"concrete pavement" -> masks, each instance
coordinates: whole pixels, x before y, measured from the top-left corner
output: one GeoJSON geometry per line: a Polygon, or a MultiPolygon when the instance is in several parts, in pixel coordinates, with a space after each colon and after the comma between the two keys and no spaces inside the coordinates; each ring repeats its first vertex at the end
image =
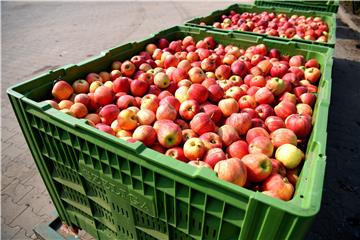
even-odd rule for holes
{"type": "MultiPolygon", "coordinates": [[[[50,70],[66,64],[79,62],[104,50],[130,41],[143,38],[150,34],[174,25],[182,23],[196,16],[205,15],[214,10],[228,6],[232,2],[215,2],[210,4],[206,2],[143,2],[139,3],[109,2],[60,2],[56,3],[44,2],[2,2],[2,78],[1,82],[2,138],[2,154],[1,158],[2,174],[1,184],[2,210],[1,222],[2,226],[1,239],[27,239],[34,238],[32,229],[35,224],[49,221],[53,207],[45,187],[40,177],[5,93],[8,87],[50,70]]],[[[360,76],[360,51],[354,47],[359,40],[359,34],[351,31],[344,25],[339,22],[333,74],[333,82],[332,104],[329,117],[328,158],[327,173],[324,190],[323,207],[309,235],[309,239],[325,239],[343,236],[359,237],[358,227],[360,214],[355,204],[359,202],[359,165],[359,148],[354,137],[360,133],[359,106],[350,103],[356,101],[359,95],[359,81],[355,82],[360,76]],[[344,172],[337,172],[339,168],[344,172]]]]}

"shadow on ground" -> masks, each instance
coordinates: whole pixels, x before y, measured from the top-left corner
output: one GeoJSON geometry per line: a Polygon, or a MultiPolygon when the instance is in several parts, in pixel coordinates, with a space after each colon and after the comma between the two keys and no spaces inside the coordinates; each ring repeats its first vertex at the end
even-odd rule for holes
{"type": "Polygon", "coordinates": [[[360,156],[359,152],[360,120],[360,62],[351,61],[344,59],[334,58],[332,85],[332,92],[328,123],[327,162],[322,201],[322,207],[306,239],[360,239],[360,156]]]}
{"type": "Polygon", "coordinates": [[[347,39],[360,40],[360,33],[357,32],[351,29],[339,19],[336,19],[336,38],[341,39],[347,39]]]}

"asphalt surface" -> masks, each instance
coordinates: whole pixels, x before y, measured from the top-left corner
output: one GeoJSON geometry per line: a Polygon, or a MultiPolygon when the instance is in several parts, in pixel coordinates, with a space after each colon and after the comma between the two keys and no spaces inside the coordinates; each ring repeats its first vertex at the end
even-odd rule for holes
{"type": "MultiPolygon", "coordinates": [[[[92,2],[81,3],[77,2],[46,3],[26,2],[1,2],[2,34],[1,115],[1,141],[2,145],[1,162],[2,170],[1,187],[2,209],[1,224],[2,228],[1,239],[27,239],[34,238],[32,229],[35,224],[49,221],[53,206],[37,170],[6,95],[6,88],[42,73],[66,64],[79,62],[85,59],[98,54],[103,50],[131,41],[141,39],[150,34],[174,25],[180,24],[196,16],[206,15],[213,10],[223,8],[232,2],[218,2],[209,4],[208,2],[143,2],[139,3],[107,2],[102,3],[92,2]]],[[[360,134],[360,106],[358,102],[360,95],[360,50],[354,47],[360,40],[359,33],[352,32],[338,20],[337,36],[332,79],[332,94],[328,125],[327,163],[321,211],[317,217],[306,239],[360,239],[360,151],[358,142],[360,134]]]]}

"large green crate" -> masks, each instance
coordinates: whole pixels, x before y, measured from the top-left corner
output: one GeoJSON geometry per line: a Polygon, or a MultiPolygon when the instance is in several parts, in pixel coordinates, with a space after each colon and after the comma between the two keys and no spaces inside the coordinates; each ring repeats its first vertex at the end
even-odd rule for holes
{"type": "Polygon", "coordinates": [[[310,10],[299,10],[295,8],[288,8],[285,6],[278,5],[280,6],[266,6],[265,4],[262,6],[243,4],[233,4],[226,8],[221,10],[217,10],[208,15],[209,16],[195,18],[186,22],[185,25],[190,26],[208,29],[223,32],[227,32],[231,31],[244,33],[257,36],[262,36],[271,39],[279,40],[287,42],[292,41],[326,46],[334,48],[336,41],[336,14],[328,12],[322,12],[310,10]],[[288,15],[292,15],[295,14],[299,15],[303,15],[307,17],[312,16],[317,16],[322,18],[328,25],[329,29],[329,33],[328,42],[326,43],[319,42],[308,40],[296,38],[283,38],[274,36],[270,36],[266,34],[256,33],[248,31],[232,30],[221,29],[213,27],[212,24],[217,21],[219,21],[221,15],[229,13],[232,9],[233,10],[239,13],[248,12],[252,13],[253,12],[260,13],[265,11],[279,13],[284,13],[288,15]],[[203,22],[207,25],[200,25],[200,22],[203,22]]]}
{"type": "Polygon", "coordinates": [[[261,6],[272,7],[285,7],[300,10],[310,10],[315,11],[330,12],[337,13],[339,6],[339,0],[324,0],[320,1],[306,0],[255,0],[255,5],[261,6]]]}
{"type": "Polygon", "coordinates": [[[333,49],[321,46],[290,42],[278,41],[248,34],[216,32],[209,30],[181,26],[167,29],[138,42],[129,43],[103,52],[98,56],[75,65],[68,65],[7,89],[8,95],[36,164],[61,219],[68,224],[80,227],[96,238],[109,240],[118,239],[298,239],[303,238],[320,208],[326,159],[325,155],[327,132],[327,121],[331,88],[331,77],[333,49]],[[109,68],[113,60],[126,59],[142,50],[149,42],[154,42],[162,36],[171,40],[183,38],[189,34],[198,40],[211,35],[220,44],[234,44],[243,48],[256,44],[264,43],[271,48],[278,48],[285,54],[301,54],[307,58],[316,58],[321,64],[322,75],[319,85],[319,93],[314,112],[314,129],[310,138],[306,153],[306,159],[292,200],[287,202],[217,179],[215,172],[205,168],[197,168],[171,158],[145,147],[142,143],[129,143],[87,125],[84,119],[78,119],[52,108],[41,100],[49,98],[54,80],[61,78],[69,82],[85,76],[89,72],[98,72],[109,68]]]}

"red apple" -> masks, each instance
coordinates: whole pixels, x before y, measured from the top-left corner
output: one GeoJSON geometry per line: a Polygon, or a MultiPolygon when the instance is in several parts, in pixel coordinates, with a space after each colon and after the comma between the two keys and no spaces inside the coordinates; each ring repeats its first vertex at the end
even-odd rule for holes
{"type": "Polygon", "coordinates": [[[129,95],[124,95],[120,97],[119,97],[117,101],[117,106],[120,110],[125,109],[131,106],[135,106],[137,105],[136,101],[134,97],[129,95]]]}
{"type": "Polygon", "coordinates": [[[277,116],[270,116],[265,119],[265,125],[267,129],[271,132],[272,132],[280,128],[285,128],[285,123],[283,119],[277,116]]]}
{"type": "Polygon", "coordinates": [[[94,99],[96,103],[100,106],[104,106],[108,104],[112,103],[114,97],[114,93],[113,93],[112,89],[109,88],[104,86],[101,86],[97,88],[94,93],[94,99]]]}
{"type": "Polygon", "coordinates": [[[260,153],[253,153],[251,154],[246,155],[241,159],[241,163],[242,161],[246,167],[248,175],[248,180],[251,182],[260,182],[264,180],[268,177],[270,176],[272,169],[272,165],[271,161],[268,156],[265,155],[260,153]]]}
{"type": "Polygon", "coordinates": [[[144,143],[144,145],[149,146],[150,146],[155,142],[156,138],[156,133],[152,126],[146,125],[140,125],[142,126],[138,126],[135,130],[132,137],[135,139],[140,141],[144,143]]]}
{"type": "Polygon", "coordinates": [[[303,66],[305,64],[305,60],[303,56],[301,55],[297,55],[292,57],[291,57],[289,61],[289,65],[292,66],[296,67],[303,66]]]}
{"type": "Polygon", "coordinates": [[[113,90],[115,93],[122,92],[129,93],[130,89],[130,81],[132,80],[126,77],[118,77],[120,78],[116,78],[113,82],[113,90]]]}
{"type": "Polygon", "coordinates": [[[282,77],[286,74],[288,70],[288,66],[284,64],[280,63],[276,63],[278,64],[273,64],[273,68],[272,66],[270,73],[272,77],[277,77],[281,78],[282,77]]]}
{"type": "Polygon", "coordinates": [[[78,79],[80,80],[76,80],[72,85],[73,88],[75,93],[77,94],[82,93],[88,93],[89,91],[89,86],[90,86],[88,82],[82,79],[78,79]]]}
{"type": "Polygon", "coordinates": [[[276,148],[284,144],[291,144],[295,146],[297,145],[297,138],[295,134],[292,130],[285,128],[279,128],[271,133],[270,136],[271,141],[274,147],[276,148]]]}
{"type": "Polygon", "coordinates": [[[60,100],[64,100],[69,99],[72,94],[73,94],[74,90],[70,84],[63,80],[62,80],[55,83],[52,89],[52,94],[56,99],[60,100]]]}
{"type": "Polygon", "coordinates": [[[255,137],[249,144],[248,149],[249,153],[261,153],[266,155],[269,157],[271,157],[273,153],[274,147],[271,142],[269,138],[262,136],[257,136],[259,137],[255,137]]]}
{"type": "Polygon", "coordinates": [[[102,123],[109,125],[111,125],[112,122],[117,119],[117,117],[120,112],[117,106],[113,104],[109,104],[103,107],[102,107],[99,113],[99,117],[100,117],[102,123]]]}
{"type": "Polygon", "coordinates": [[[127,77],[130,77],[135,73],[136,67],[133,63],[127,60],[123,62],[120,69],[122,74],[123,75],[127,77]]]}
{"type": "Polygon", "coordinates": [[[248,145],[245,141],[241,140],[237,140],[239,141],[234,142],[230,145],[227,147],[226,152],[230,157],[236,157],[240,159],[244,156],[248,154],[248,145]]]}
{"type": "Polygon", "coordinates": [[[274,101],[274,96],[270,90],[266,87],[263,87],[258,90],[257,91],[254,96],[257,103],[262,104],[272,104],[274,101]]]}
{"type": "Polygon", "coordinates": [[[84,104],[80,103],[75,103],[73,104],[72,104],[69,110],[72,116],[76,117],[77,118],[81,118],[85,117],[88,113],[88,109],[87,108],[84,104]]]}
{"type": "Polygon", "coordinates": [[[157,120],[161,120],[166,119],[174,121],[177,117],[177,112],[175,108],[172,105],[168,104],[162,104],[161,106],[160,104],[156,111],[156,118],[157,120]]]}
{"type": "Polygon", "coordinates": [[[261,136],[266,137],[270,139],[270,136],[268,132],[263,128],[259,127],[257,127],[253,128],[249,129],[249,130],[246,135],[246,140],[248,144],[250,144],[254,138],[261,136]]]}
{"type": "Polygon", "coordinates": [[[218,106],[222,112],[225,117],[227,117],[234,113],[237,113],[239,110],[239,106],[236,100],[232,98],[226,98],[228,99],[223,99],[219,101],[218,106]]]}
{"type": "Polygon", "coordinates": [[[218,148],[222,148],[222,141],[220,137],[220,136],[213,132],[206,132],[199,137],[202,141],[206,149],[218,148]]]}
{"type": "Polygon", "coordinates": [[[249,95],[245,95],[243,96],[239,99],[238,104],[241,110],[242,109],[249,108],[253,108],[253,109],[257,106],[256,101],[254,96],[249,95]]]}
{"type": "Polygon", "coordinates": [[[285,176],[285,178],[278,174],[273,174],[275,175],[272,175],[267,179],[265,181],[262,185],[263,192],[264,191],[270,192],[271,196],[287,201],[291,199],[293,195],[294,191],[294,187],[293,186],[288,180],[285,176]]]}
{"type": "Polygon", "coordinates": [[[311,82],[309,83],[317,83],[320,78],[321,74],[320,70],[317,68],[312,67],[310,68],[305,69],[304,76],[305,74],[305,79],[309,81],[311,82]]]}
{"type": "Polygon", "coordinates": [[[222,112],[218,106],[211,104],[203,104],[200,106],[200,110],[206,113],[211,119],[215,124],[218,124],[220,120],[221,120],[223,115],[222,112]]]}
{"type": "Polygon", "coordinates": [[[277,116],[282,117],[280,118],[285,119],[292,114],[295,114],[297,111],[295,104],[291,102],[287,101],[281,101],[279,104],[274,107],[274,110],[277,116]]]}
{"type": "Polygon", "coordinates": [[[287,117],[285,121],[286,127],[287,128],[291,130],[295,133],[297,137],[302,138],[304,138],[308,136],[311,131],[312,125],[311,120],[311,116],[307,115],[297,114],[292,114],[287,117]]]}
{"type": "Polygon", "coordinates": [[[236,158],[231,158],[229,159],[220,161],[215,165],[214,170],[217,174],[217,176],[221,179],[235,184],[240,186],[244,186],[246,182],[247,178],[247,170],[245,166],[240,159],[236,158]]]}
{"type": "Polygon", "coordinates": [[[240,60],[238,60],[234,61],[231,65],[231,69],[232,73],[240,76],[243,77],[247,74],[247,68],[244,62],[240,60]]]}
{"type": "Polygon", "coordinates": [[[95,127],[101,131],[105,132],[114,136],[115,136],[115,132],[111,129],[111,127],[107,125],[102,123],[97,123],[95,127]]]}
{"type": "MultiPolygon", "coordinates": [[[[211,102],[216,103],[217,103],[223,98],[224,94],[224,90],[217,84],[213,84],[207,88],[208,92],[208,98],[211,102]]],[[[204,83],[206,81],[205,79],[204,83]]]]}
{"type": "Polygon", "coordinates": [[[99,74],[95,73],[89,73],[86,77],[86,81],[90,84],[96,81],[103,82],[103,80],[99,74]]]}
{"type": "Polygon", "coordinates": [[[206,101],[208,97],[208,89],[202,85],[197,83],[195,83],[191,85],[188,91],[188,99],[192,99],[196,101],[201,104],[202,103],[206,101]]]}
{"type": "Polygon", "coordinates": [[[243,89],[238,86],[233,86],[231,87],[226,91],[225,96],[229,98],[234,98],[237,102],[242,96],[246,95],[246,93],[243,89]]]}
{"type": "Polygon", "coordinates": [[[183,149],[180,147],[175,147],[171,148],[166,151],[165,155],[169,156],[173,158],[181,161],[187,163],[189,160],[185,157],[183,149]]]}
{"type": "Polygon", "coordinates": [[[258,115],[262,120],[266,120],[269,116],[275,115],[275,113],[272,107],[268,104],[262,104],[258,105],[255,109],[255,110],[258,114],[258,115]]]}
{"type": "Polygon", "coordinates": [[[310,59],[305,63],[305,67],[308,68],[313,68],[311,67],[318,68],[319,70],[320,66],[317,60],[315,59],[310,59]]]}
{"type": "Polygon", "coordinates": [[[297,113],[300,114],[306,114],[310,116],[312,116],[312,108],[307,104],[303,103],[299,103],[296,105],[297,113]]]}
{"type": "Polygon", "coordinates": [[[193,67],[189,70],[188,74],[190,79],[193,83],[201,83],[204,79],[205,81],[206,75],[200,67],[193,67]]]}
{"type": "Polygon", "coordinates": [[[123,109],[119,114],[117,118],[118,123],[120,128],[124,130],[129,130],[129,131],[133,130],[137,127],[138,121],[138,117],[137,119],[136,113],[128,109],[123,109]]]}
{"type": "Polygon", "coordinates": [[[315,102],[316,102],[316,98],[315,94],[311,93],[304,93],[302,94],[301,94],[299,98],[300,98],[301,102],[309,105],[310,106],[314,106],[315,102]]]}
{"type": "Polygon", "coordinates": [[[233,126],[229,125],[222,125],[217,131],[217,133],[220,137],[224,146],[226,147],[233,143],[234,142],[240,140],[240,138],[237,131],[233,126]]]}
{"type": "Polygon", "coordinates": [[[220,65],[220,66],[216,68],[215,73],[216,78],[221,80],[224,79],[229,79],[229,78],[231,75],[231,68],[227,65],[220,65]]]}
{"type": "Polygon", "coordinates": [[[183,129],[182,132],[182,142],[185,143],[188,139],[193,138],[195,138],[199,136],[191,129],[183,129]]]}
{"type": "Polygon", "coordinates": [[[239,135],[243,135],[247,133],[251,126],[251,118],[249,114],[247,113],[233,113],[226,119],[225,124],[233,126],[237,131],[239,135]]]}
{"type": "Polygon", "coordinates": [[[215,130],[215,125],[214,123],[209,116],[205,113],[197,113],[193,118],[190,123],[190,126],[193,131],[199,135],[201,135],[207,132],[214,132],[215,130]]]}
{"type": "Polygon", "coordinates": [[[197,160],[191,160],[193,161],[189,161],[188,164],[199,168],[204,167],[211,169],[213,168],[208,164],[203,161],[197,160]]]}
{"type": "Polygon", "coordinates": [[[131,80],[130,88],[132,95],[135,96],[141,97],[145,95],[149,88],[149,84],[147,82],[139,80],[133,80],[132,82],[131,80]]]}
{"type": "Polygon", "coordinates": [[[200,106],[198,102],[194,100],[187,100],[182,103],[181,104],[179,109],[179,113],[181,117],[185,120],[189,120],[193,119],[193,118],[200,110],[200,106]]]}
{"type": "Polygon", "coordinates": [[[203,161],[207,163],[213,168],[214,168],[217,163],[222,160],[224,160],[226,159],[226,155],[225,154],[221,148],[214,148],[210,149],[205,153],[203,161]]]}

